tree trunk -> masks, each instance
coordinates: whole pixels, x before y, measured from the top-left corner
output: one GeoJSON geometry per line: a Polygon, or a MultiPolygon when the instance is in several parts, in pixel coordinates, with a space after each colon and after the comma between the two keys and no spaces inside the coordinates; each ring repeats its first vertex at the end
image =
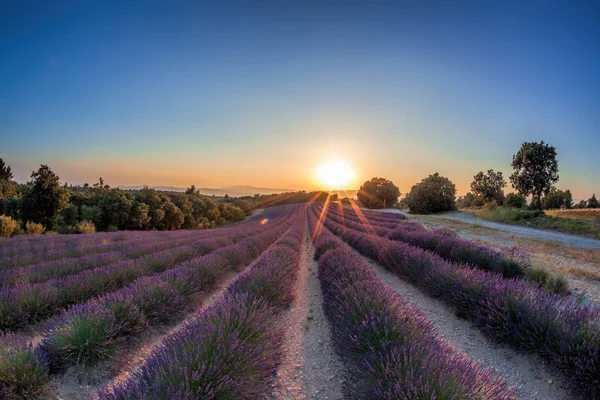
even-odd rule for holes
{"type": "Polygon", "coordinates": [[[539,210],[541,211],[542,209],[541,197],[541,193],[540,191],[537,195],[538,200],[538,204],[537,205],[539,210]]]}

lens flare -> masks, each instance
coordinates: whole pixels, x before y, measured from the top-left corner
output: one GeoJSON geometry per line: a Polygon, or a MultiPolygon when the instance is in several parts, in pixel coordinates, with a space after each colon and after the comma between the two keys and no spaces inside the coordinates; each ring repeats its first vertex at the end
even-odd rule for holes
{"type": "Polygon", "coordinates": [[[318,168],[318,179],[330,189],[344,189],[351,183],[354,178],[355,174],[353,170],[348,163],[338,160],[331,160],[324,164],[318,168]]]}

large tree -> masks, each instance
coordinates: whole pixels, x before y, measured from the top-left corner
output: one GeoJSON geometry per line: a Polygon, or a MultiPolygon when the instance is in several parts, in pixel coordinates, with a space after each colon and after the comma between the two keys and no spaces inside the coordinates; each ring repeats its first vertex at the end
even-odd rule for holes
{"type": "Polygon", "coordinates": [[[398,199],[400,195],[400,189],[391,181],[380,177],[376,177],[363,183],[357,194],[357,198],[364,207],[373,209],[380,208],[393,207],[398,203],[398,199]]]}
{"type": "Polygon", "coordinates": [[[514,171],[510,178],[513,187],[520,193],[525,196],[532,195],[533,203],[540,209],[542,209],[542,196],[548,194],[551,188],[559,180],[558,171],[558,165],[556,149],[542,141],[541,143],[533,142],[527,142],[523,143],[519,151],[513,156],[512,165],[514,171]]]}
{"type": "Polygon", "coordinates": [[[69,196],[68,191],[59,184],[59,177],[46,165],[41,165],[38,171],[34,171],[31,176],[32,180],[28,185],[29,186],[23,196],[23,218],[27,221],[31,221],[39,223],[45,226],[47,230],[52,230],[61,211],[68,206],[69,196]]]}
{"type": "Polygon", "coordinates": [[[436,173],[425,178],[419,183],[413,186],[408,196],[408,205],[411,212],[419,214],[426,214],[454,210],[456,207],[455,197],[456,193],[455,185],[447,178],[440,175],[436,173]]]}
{"type": "Polygon", "coordinates": [[[503,189],[506,185],[506,182],[501,171],[495,172],[491,169],[489,169],[486,174],[480,172],[474,176],[474,180],[471,184],[471,189],[474,194],[481,197],[486,203],[496,200],[503,199],[503,189]]]}

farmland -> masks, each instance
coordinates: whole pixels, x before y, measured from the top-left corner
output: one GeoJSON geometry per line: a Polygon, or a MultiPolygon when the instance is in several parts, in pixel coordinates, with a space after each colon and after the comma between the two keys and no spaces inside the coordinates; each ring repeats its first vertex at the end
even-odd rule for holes
{"type": "Polygon", "coordinates": [[[0,242],[0,393],[4,398],[79,399],[322,399],[479,399],[600,399],[600,311],[594,303],[580,304],[565,281],[531,264],[526,254],[516,250],[500,250],[459,237],[450,229],[430,229],[399,214],[372,212],[327,201],[270,207],[241,223],[211,230],[156,232],[120,232],[76,235],[20,236],[0,242]]]}

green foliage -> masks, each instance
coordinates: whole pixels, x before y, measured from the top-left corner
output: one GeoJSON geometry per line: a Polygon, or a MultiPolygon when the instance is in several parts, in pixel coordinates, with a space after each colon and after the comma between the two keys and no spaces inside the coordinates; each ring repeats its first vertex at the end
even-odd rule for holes
{"type": "Polygon", "coordinates": [[[474,176],[474,180],[471,184],[471,189],[474,195],[482,198],[485,203],[495,201],[500,204],[504,199],[503,189],[506,185],[506,182],[501,171],[495,173],[492,169],[488,169],[487,174],[480,172],[474,176]]]}
{"type": "Polygon", "coordinates": [[[587,201],[587,208],[596,208],[600,207],[599,201],[597,199],[594,193],[591,198],[587,201]]]}
{"type": "Polygon", "coordinates": [[[44,226],[41,224],[30,221],[28,221],[25,225],[25,234],[31,235],[34,234],[40,234],[44,233],[44,226]]]}
{"type": "Polygon", "coordinates": [[[12,235],[17,229],[19,225],[18,222],[9,216],[0,215],[0,237],[11,237],[12,235]]]}
{"type": "Polygon", "coordinates": [[[456,191],[455,186],[448,178],[441,176],[437,172],[425,178],[419,183],[413,186],[408,196],[408,204],[411,212],[419,214],[426,214],[454,210],[456,209],[455,197],[456,191]]]}
{"type": "Polygon", "coordinates": [[[476,198],[474,194],[470,192],[469,191],[466,195],[457,199],[457,207],[460,208],[465,208],[472,207],[474,202],[476,198]]]}
{"type": "Polygon", "coordinates": [[[7,166],[2,158],[0,158],[0,181],[10,181],[13,179],[13,175],[10,166],[7,166]]]}
{"type": "Polygon", "coordinates": [[[67,189],[63,188],[59,183],[59,177],[46,165],[41,165],[38,171],[33,172],[31,176],[32,180],[29,184],[28,190],[24,193],[22,203],[22,212],[24,221],[32,221],[44,225],[48,230],[52,230],[62,210],[68,206],[69,195],[67,189]]]}
{"type": "Polygon", "coordinates": [[[580,200],[580,202],[575,205],[574,208],[579,209],[587,208],[587,201],[585,200],[580,200]]]}
{"type": "Polygon", "coordinates": [[[560,209],[562,208],[569,209],[573,207],[573,199],[570,190],[563,191],[556,188],[557,187],[552,187],[548,193],[544,198],[543,203],[545,209],[560,209]]]}
{"type": "Polygon", "coordinates": [[[375,177],[362,184],[357,194],[357,199],[364,207],[372,209],[387,208],[395,207],[398,203],[398,199],[400,195],[400,190],[392,181],[379,177],[375,177]]]}
{"type": "Polygon", "coordinates": [[[527,203],[526,197],[518,193],[509,193],[506,197],[505,201],[506,205],[507,205],[514,208],[520,208],[518,209],[525,207],[527,203]]]}
{"type": "Polygon", "coordinates": [[[91,233],[95,233],[96,231],[95,225],[92,222],[88,221],[83,221],[76,224],[68,227],[68,233],[79,234],[91,233]]]}
{"type": "Polygon", "coordinates": [[[0,398],[8,400],[19,399],[31,399],[38,398],[42,393],[46,384],[49,380],[44,366],[38,357],[34,353],[31,345],[25,340],[17,335],[9,334],[3,336],[0,333],[0,398]]]}
{"type": "Polygon", "coordinates": [[[514,171],[510,178],[513,187],[521,194],[525,196],[532,195],[536,207],[542,209],[542,195],[548,194],[553,184],[557,182],[559,178],[558,173],[558,165],[556,149],[542,141],[541,143],[533,142],[527,142],[523,143],[520,150],[513,156],[512,165],[514,171]]]}

